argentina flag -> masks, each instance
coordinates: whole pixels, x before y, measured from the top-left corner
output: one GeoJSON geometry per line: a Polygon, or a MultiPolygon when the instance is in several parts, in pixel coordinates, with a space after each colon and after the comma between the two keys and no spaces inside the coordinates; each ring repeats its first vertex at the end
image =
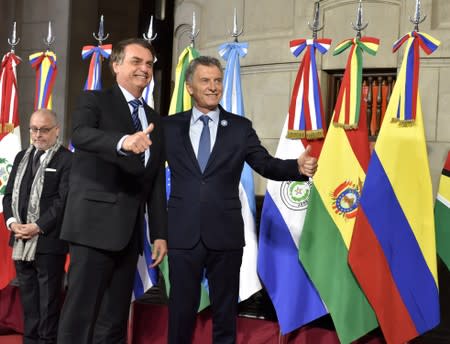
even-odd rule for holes
{"type": "MultiPolygon", "coordinates": [[[[257,255],[258,251],[255,219],[256,209],[253,177],[251,168],[245,163],[241,176],[239,188],[239,194],[242,207],[242,215],[244,222],[244,232],[246,244],[244,248],[240,276],[240,288],[239,295],[240,301],[247,299],[262,288],[256,269],[257,255]]],[[[223,96],[221,104],[225,110],[244,117],[244,108],[241,85],[240,70],[240,58],[246,56],[248,49],[248,43],[233,42],[224,44],[219,47],[219,54],[226,62],[223,86],[223,96]]]]}

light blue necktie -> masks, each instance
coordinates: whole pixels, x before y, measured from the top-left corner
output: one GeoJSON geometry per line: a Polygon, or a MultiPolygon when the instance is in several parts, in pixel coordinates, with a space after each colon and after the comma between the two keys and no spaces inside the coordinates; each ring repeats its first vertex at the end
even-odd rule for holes
{"type": "Polygon", "coordinates": [[[203,173],[208,161],[210,154],[211,145],[210,140],[210,135],[209,126],[208,124],[210,119],[207,115],[203,115],[199,118],[203,123],[203,127],[200,138],[199,142],[198,153],[198,161],[200,168],[202,172],[203,173]]]}
{"type": "MultiPolygon", "coordinates": [[[[131,115],[134,128],[135,128],[136,132],[138,132],[143,130],[141,122],[138,115],[139,110],[139,106],[143,104],[142,103],[139,99],[134,99],[128,102],[132,106],[133,110],[131,115]]],[[[145,163],[145,154],[144,152],[140,154],[139,153],[141,161],[144,165],[145,163]]]]}

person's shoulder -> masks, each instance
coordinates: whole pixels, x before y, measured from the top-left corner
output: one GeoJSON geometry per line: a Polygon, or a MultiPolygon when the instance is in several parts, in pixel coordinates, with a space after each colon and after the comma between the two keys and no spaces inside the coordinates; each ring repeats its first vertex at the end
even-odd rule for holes
{"type": "Polygon", "coordinates": [[[89,99],[101,99],[106,98],[110,99],[115,97],[118,96],[114,93],[118,92],[113,87],[109,88],[100,90],[83,90],[80,95],[80,98],[89,99]]]}
{"type": "Polygon", "coordinates": [[[73,152],[66,147],[62,145],[61,145],[58,150],[57,152],[60,154],[66,155],[68,156],[72,156],[73,152]]]}
{"type": "Polygon", "coordinates": [[[232,113],[227,111],[222,108],[221,109],[221,114],[220,116],[221,120],[231,121],[239,125],[246,126],[252,126],[252,122],[247,118],[243,116],[232,113]]]}
{"type": "Polygon", "coordinates": [[[178,123],[186,120],[191,117],[190,116],[191,110],[186,111],[163,117],[163,121],[167,123],[178,123]]]}
{"type": "Polygon", "coordinates": [[[27,147],[26,149],[24,149],[20,151],[16,154],[16,158],[15,158],[16,160],[20,159],[24,156],[26,151],[27,151],[27,147]]]}

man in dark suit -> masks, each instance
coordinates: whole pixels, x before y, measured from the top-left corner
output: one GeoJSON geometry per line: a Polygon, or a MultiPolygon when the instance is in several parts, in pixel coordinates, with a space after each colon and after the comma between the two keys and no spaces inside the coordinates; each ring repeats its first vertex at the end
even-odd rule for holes
{"type": "Polygon", "coordinates": [[[138,255],[142,251],[144,223],[144,213],[148,207],[150,235],[153,246],[154,267],[159,264],[167,252],[167,224],[165,182],[165,156],[160,116],[142,101],[142,92],[152,78],[154,51],[149,43],[141,39],[130,39],[114,44],[110,62],[117,84],[104,91],[86,91],[81,96],[73,116],[72,142],[75,149],[65,216],[60,237],[70,242],[71,263],[69,270],[68,291],[62,311],[58,335],[58,344],[125,343],[129,308],[138,255]]]}
{"type": "Polygon", "coordinates": [[[18,153],[13,164],[3,200],[3,210],[7,226],[11,231],[10,244],[13,248],[13,255],[24,314],[24,336],[23,340],[24,344],[55,343],[57,332],[65,259],[68,248],[66,243],[59,239],[63,211],[67,192],[72,153],[58,143],[59,128],[55,113],[45,108],[32,113],[30,120],[30,132],[32,144],[29,148],[18,153]]]}
{"type": "Polygon", "coordinates": [[[239,182],[245,161],[257,172],[267,178],[275,180],[305,180],[314,174],[317,167],[317,160],[309,155],[310,147],[296,160],[282,160],[273,158],[261,144],[249,120],[227,112],[218,105],[222,95],[222,84],[223,74],[220,62],[212,57],[201,56],[191,62],[186,72],[186,87],[196,103],[192,110],[167,117],[164,121],[168,162],[171,172],[171,191],[168,206],[168,221],[169,273],[171,285],[169,303],[169,344],[190,343],[200,298],[200,283],[206,268],[213,319],[213,340],[215,344],[235,343],[237,306],[239,289],[239,276],[244,244],[244,232],[239,195],[239,182]]]}

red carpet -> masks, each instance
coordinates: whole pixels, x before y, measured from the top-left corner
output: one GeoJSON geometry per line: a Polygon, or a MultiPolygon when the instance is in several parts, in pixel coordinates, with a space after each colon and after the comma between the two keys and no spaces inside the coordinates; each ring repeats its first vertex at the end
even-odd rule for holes
{"type": "MultiPolygon", "coordinates": [[[[269,321],[239,317],[237,321],[238,334],[237,339],[238,344],[306,344],[310,343],[317,344],[339,344],[339,341],[332,327],[331,321],[326,317],[285,336],[280,337],[278,323],[269,321]]],[[[150,304],[135,303],[129,334],[130,344],[167,344],[167,306],[150,304]]],[[[22,343],[20,334],[23,328],[22,311],[18,288],[9,286],[0,291],[0,344],[13,344],[22,343]]],[[[194,336],[193,344],[203,344],[211,342],[212,326],[210,312],[207,310],[198,315],[194,336]]],[[[354,344],[382,344],[383,340],[374,335],[359,340],[354,344]]]]}

